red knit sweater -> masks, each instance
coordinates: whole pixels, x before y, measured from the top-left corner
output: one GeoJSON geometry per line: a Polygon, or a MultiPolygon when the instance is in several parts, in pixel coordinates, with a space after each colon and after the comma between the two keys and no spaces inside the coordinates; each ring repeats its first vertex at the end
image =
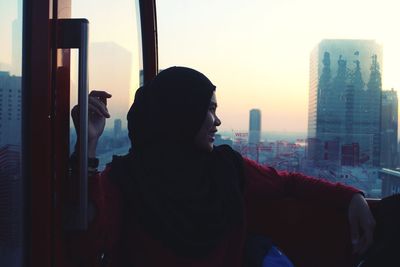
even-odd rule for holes
{"type": "Polygon", "coordinates": [[[257,230],[251,228],[252,223],[247,222],[255,222],[260,214],[251,211],[263,209],[258,206],[265,202],[291,197],[301,200],[319,201],[325,205],[341,209],[346,209],[353,195],[359,191],[353,188],[340,184],[335,184],[319,179],[309,177],[296,173],[278,173],[272,168],[267,168],[245,158],[244,163],[245,169],[245,223],[239,226],[227,235],[207,258],[200,260],[196,260],[178,257],[168,248],[163,246],[161,242],[152,238],[138,225],[132,225],[129,230],[121,231],[122,214],[121,209],[121,193],[117,186],[110,181],[108,174],[109,168],[95,176],[90,178],[90,197],[95,209],[95,217],[91,222],[87,231],[83,233],[75,233],[70,236],[70,247],[71,257],[74,262],[78,261],[85,266],[110,266],[115,267],[135,266],[158,267],[162,266],[175,267],[242,267],[243,249],[246,232],[252,232],[257,230]]]}

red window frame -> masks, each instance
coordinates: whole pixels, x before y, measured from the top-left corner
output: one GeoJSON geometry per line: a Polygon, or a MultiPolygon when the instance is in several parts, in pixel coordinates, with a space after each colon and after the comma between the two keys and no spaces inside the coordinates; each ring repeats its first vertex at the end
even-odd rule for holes
{"type": "MultiPolygon", "coordinates": [[[[63,247],[61,218],[63,203],[61,203],[62,188],[67,179],[69,131],[68,127],[69,115],[69,88],[70,68],[69,51],[57,49],[57,29],[56,24],[58,18],[69,18],[71,13],[71,0],[25,0],[23,6],[23,67],[22,76],[23,90],[22,101],[23,105],[22,128],[22,172],[24,184],[24,201],[25,205],[24,216],[25,256],[24,265],[45,267],[56,266],[68,266],[63,256],[63,247]]],[[[145,83],[153,78],[158,70],[156,11],[155,0],[139,0],[142,41],[142,52],[144,76],[145,83]]]]}

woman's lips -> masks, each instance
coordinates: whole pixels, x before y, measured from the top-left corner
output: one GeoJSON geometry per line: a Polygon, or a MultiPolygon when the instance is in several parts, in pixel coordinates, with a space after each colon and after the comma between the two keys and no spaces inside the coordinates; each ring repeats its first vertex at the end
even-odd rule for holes
{"type": "Polygon", "coordinates": [[[210,135],[209,133],[208,138],[210,142],[214,142],[215,140],[215,134],[213,133],[211,134],[210,135]]]}

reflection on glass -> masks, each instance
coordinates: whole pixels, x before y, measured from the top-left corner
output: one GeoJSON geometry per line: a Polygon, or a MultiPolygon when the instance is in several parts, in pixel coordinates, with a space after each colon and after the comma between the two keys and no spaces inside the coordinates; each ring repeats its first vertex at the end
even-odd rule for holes
{"type": "Polygon", "coordinates": [[[21,157],[20,149],[21,141],[21,91],[22,19],[22,0],[6,0],[0,2],[0,38],[2,42],[0,53],[0,266],[22,266],[23,250],[23,240],[22,229],[23,229],[22,204],[21,157]]]}
{"type": "Polygon", "coordinates": [[[400,180],[398,148],[398,106],[396,89],[400,87],[398,72],[400,38],[391,34],[397,30],[389,14],[395,15],[396,6],[393,1],[385,0],[379,2],[355,0],[350,2],[345,0],[331,1],[310,0],[302,1],[255,1],[248,3],[241,1],[201,1],[188,3],[176,0],[169,1],[157,0],[159,61],[161,69],[176,65],[193,67],[206,74],[216,86],[219,105],[218,112],[222,122],[215,144],[229,144],[245,156],[280,170],[297,171],[354,186],[363,190],[368,197],[380,197],[400,192],[400,180]],[[362,6],[363,12],[356,12],[362,6]]]}
{"type": "Polygon", "coordinates": [[[378,169],[380,165],[380,130],[380,118],[382,86],[380,68],[382,60],[382,46],[371,40],[322,40],[312,52],[310,62],[310,88],[308,116],[308,149],[307,153],[308,167],[305,172],[336,181],[344,181],[348,184],[358,187],[370,196],[380,196],[378,180],[378,169]]]}
{"type": "MultiPolygon", "coordinates": [[[[132,102],[136,90],[139,86],[141,59],[139,53],[139,28],[135,0],[116,0],[112,5],[107,1],[89,0],[91,1],[72,1],[72,17],[83,17],[89,20],[89,90],[103,90],[109,92],[112,96],[107,105],[111,117],[107,120],[105,130],[99,141],[97,148],[97,156],[100,160],[100,171],[112,159],[112,155],[119,155],[127,153],[130,147],[126,126],[126,115],[132,102]]],[[[77,63],[77,54],[73,53],[72,60],[71,85],[76,87],[77,81],[76,69],[77,63]]],[[[71,92],[71,108],[77,101],[77,88],[73,88],[71,92]]],[[[71,129],[70,147],[72,151],[76,139],[75,132],[71,129]]]]}

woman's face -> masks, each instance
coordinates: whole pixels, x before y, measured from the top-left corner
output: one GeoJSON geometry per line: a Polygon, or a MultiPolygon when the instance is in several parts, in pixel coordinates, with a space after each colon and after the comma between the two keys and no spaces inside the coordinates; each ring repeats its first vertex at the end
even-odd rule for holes
{"type": "Polygon", "coordinates": [[[204,121],[200,129],[195,138],[195,143],[198,148],[204,151],[212,151],[215,138],[215,133],[217,132],[217,128],[221,123],[220,119],[216,116],[217,102],[215,93],[213,93],[207,113],[204,121]]]}

